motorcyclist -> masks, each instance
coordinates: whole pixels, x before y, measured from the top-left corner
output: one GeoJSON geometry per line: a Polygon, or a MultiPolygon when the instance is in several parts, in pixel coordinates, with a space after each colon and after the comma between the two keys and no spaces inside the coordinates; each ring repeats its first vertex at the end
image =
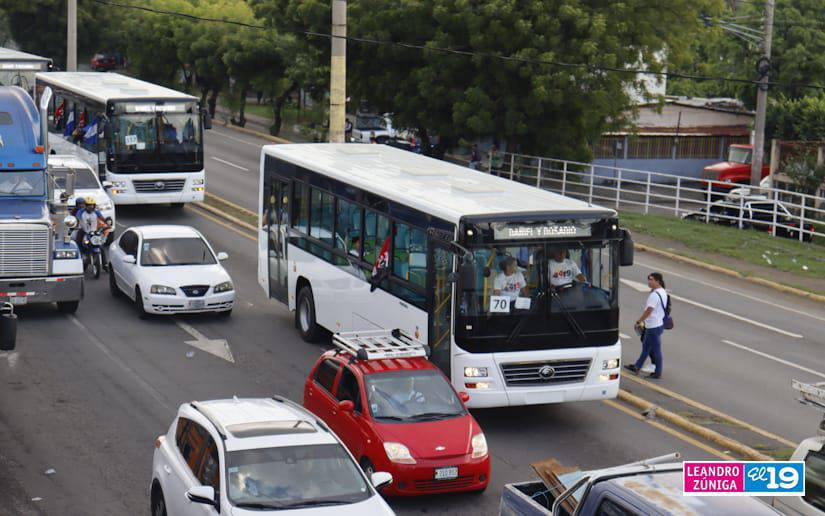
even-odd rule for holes
{"type": "MultiPolygon", "coordinates": [[[[87,252],[83,244],[85,235],[93,233],[100,229],[104,229],[103,234],[107,241],[111,230],[111,228],[102,215],[100,211],[96,209],[96,201],[91,196],[85,200],[85,209],[77,211],[78,224],[77,241],[78,246],[83,253],[87,252]]],[[[108,267],[108,263],[105,244],[101,248],[101,256],[102,266],[105,271],[108,267]]]]}
{"type": "Polygon", "coordinates": [[[86,206],[86,202],[85,198],[81,197],[77,197],[75,201],[75,205],[69,213],[73,216],[78,217],[78,213],[84,211],[86,206]]]}

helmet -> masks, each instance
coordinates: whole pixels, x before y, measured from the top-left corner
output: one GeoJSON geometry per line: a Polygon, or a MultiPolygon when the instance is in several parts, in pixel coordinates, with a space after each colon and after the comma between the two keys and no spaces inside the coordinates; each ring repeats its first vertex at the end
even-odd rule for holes
{"type": "Polygon", "coordinates": [[[75,200],[75,205],[81,204],[85,204],[86,203],[86,199],[82,197],[77,197],[75,200]]]}
{"type": "Polygon", "coordinates": [[[96,204],[94,197],[87,197],[85,200],[85,204],[88,206],[95,206],[96,204]]]}

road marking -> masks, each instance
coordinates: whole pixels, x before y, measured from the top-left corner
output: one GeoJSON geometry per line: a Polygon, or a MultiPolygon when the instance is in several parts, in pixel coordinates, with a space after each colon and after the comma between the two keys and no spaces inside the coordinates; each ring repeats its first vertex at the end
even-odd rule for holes
{"type": "Polygon", "coordinates": [[[115,364],[127,373],[146,391],[159,403],[170,412],[176,410],[158,390],[153,387],[134,370],[127,365],[119,358],[101,341],[74,315],[69,316],[70,321],[84,333],[89,341],[94,345],[108,358],[115,364]]]}
{"type": "MultiPolygon", "coordinates": [[[[763,323],[713,307],[673,294],[668,293],[672,298],[691,305],[741,321],[794,338],[803,338],[802,335],[794,333],[763,323]]],[[[641,283],[625,279],[619,280],[626,285],[640,292],[646,292],[650,290],[648,286],[641,283]]]]}
{"type": "Polygon", "coordinates": [[[0,358],[5,357],[7,361],[10,368],[15,368],[17,364],[19,356],[16,351],[10,351],[6,352],[0,352],[0,358]]]}
{"type": "Polygon", "coordinates": [[[823,317],[800,310],[792,308],[757,297],[711,283],[656,266],[650,264],[646,264],[637,260],[636,264],[655,270],[659,270],[668,274],[695,282],[699,284],[743,297],[755,301],[796,314],[803,315],[821,321],[825,321],[825,317],[823,317]]]}
{"type": "Polygon", "coordinates": [[[226,165],[243,171],[250,172],[250,170],[244,167],[235,164],[217,157],[212,156],[214,157],[210,158],[212,159],[226,165]]]}
{"type": "Polygon", "coordinates": [[[764,352],[756,350],[729,340],[722,340],[722,342],[734,347],[738,348],[779,363],[822,378],[825,378],[825,374],[777,357],[764,352]]]}
{"type": "Polygon", "coordinates": [[[195,207],[189,206],[187,205],[185,208],[194,212],[200,216],[205,218],[242,236],[253,241],[257,242],[257,238],[217,218],[210,215],[195,207]]]}
{"type": "Polygon", "coordinates": [[[789,440],[778,435],[745,422],[711,407],[654,383],[650,382],[631,374],[622,374],[622,380],[629,380],[644,386],[650,389],[682,402],[692,407],[710,414],[762,436],[776,441],[788,446],[795,448],[798,443],[789,440]]]}
{"type": "Polygon", "coordinates": [[[178,320],[175,320],[176,325],[195,339],[190,341],[185,341],[185,343],[232,363],[236,362],[235,361],[228,343],[226,339],[210,339],[188,324],[178,320]]]}
{"type": "Polygon", "coordinates": [[[646,419],[635,411],[612,400],[602,400],[605,404],[630,416],[640,421],[645,422],[664,432],[696,447],[710,454],[725,460],[733,460],[733,458],[723,452],[701,442],[696,439],[674,429],[658,421],[646,419]]]}
{"type": "Polygon", "coordinates": [[[257,144],[253,143],[237,138],[230,136],[219,131],[212,131],[206,134],[213,134],[218,135],[224,138],[255,147],[259,149],[264,145],[262,144],[257,144]]]}

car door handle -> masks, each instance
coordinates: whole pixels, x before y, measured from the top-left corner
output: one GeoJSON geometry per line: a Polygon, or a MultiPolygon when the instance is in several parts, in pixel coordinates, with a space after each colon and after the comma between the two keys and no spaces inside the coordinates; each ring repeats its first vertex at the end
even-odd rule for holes
{"type": "Polygon", "coordinates": [[[172,472],[171,468],[167,465],[164,465],[163,468],[166,474],[171,474],[172,472]]]}

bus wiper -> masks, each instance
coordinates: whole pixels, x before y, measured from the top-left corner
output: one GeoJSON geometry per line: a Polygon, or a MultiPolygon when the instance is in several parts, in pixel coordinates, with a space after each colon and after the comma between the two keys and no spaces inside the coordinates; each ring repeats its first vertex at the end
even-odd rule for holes
{"type": "Polygon", "coordinates": [[[586,340],[586,334],[567,308],[561,299],[557,291],[551,288],[550,290],[552,299],[555,299],[561,308],[563,316],[568,324],[580,340],[586,340]]]}

